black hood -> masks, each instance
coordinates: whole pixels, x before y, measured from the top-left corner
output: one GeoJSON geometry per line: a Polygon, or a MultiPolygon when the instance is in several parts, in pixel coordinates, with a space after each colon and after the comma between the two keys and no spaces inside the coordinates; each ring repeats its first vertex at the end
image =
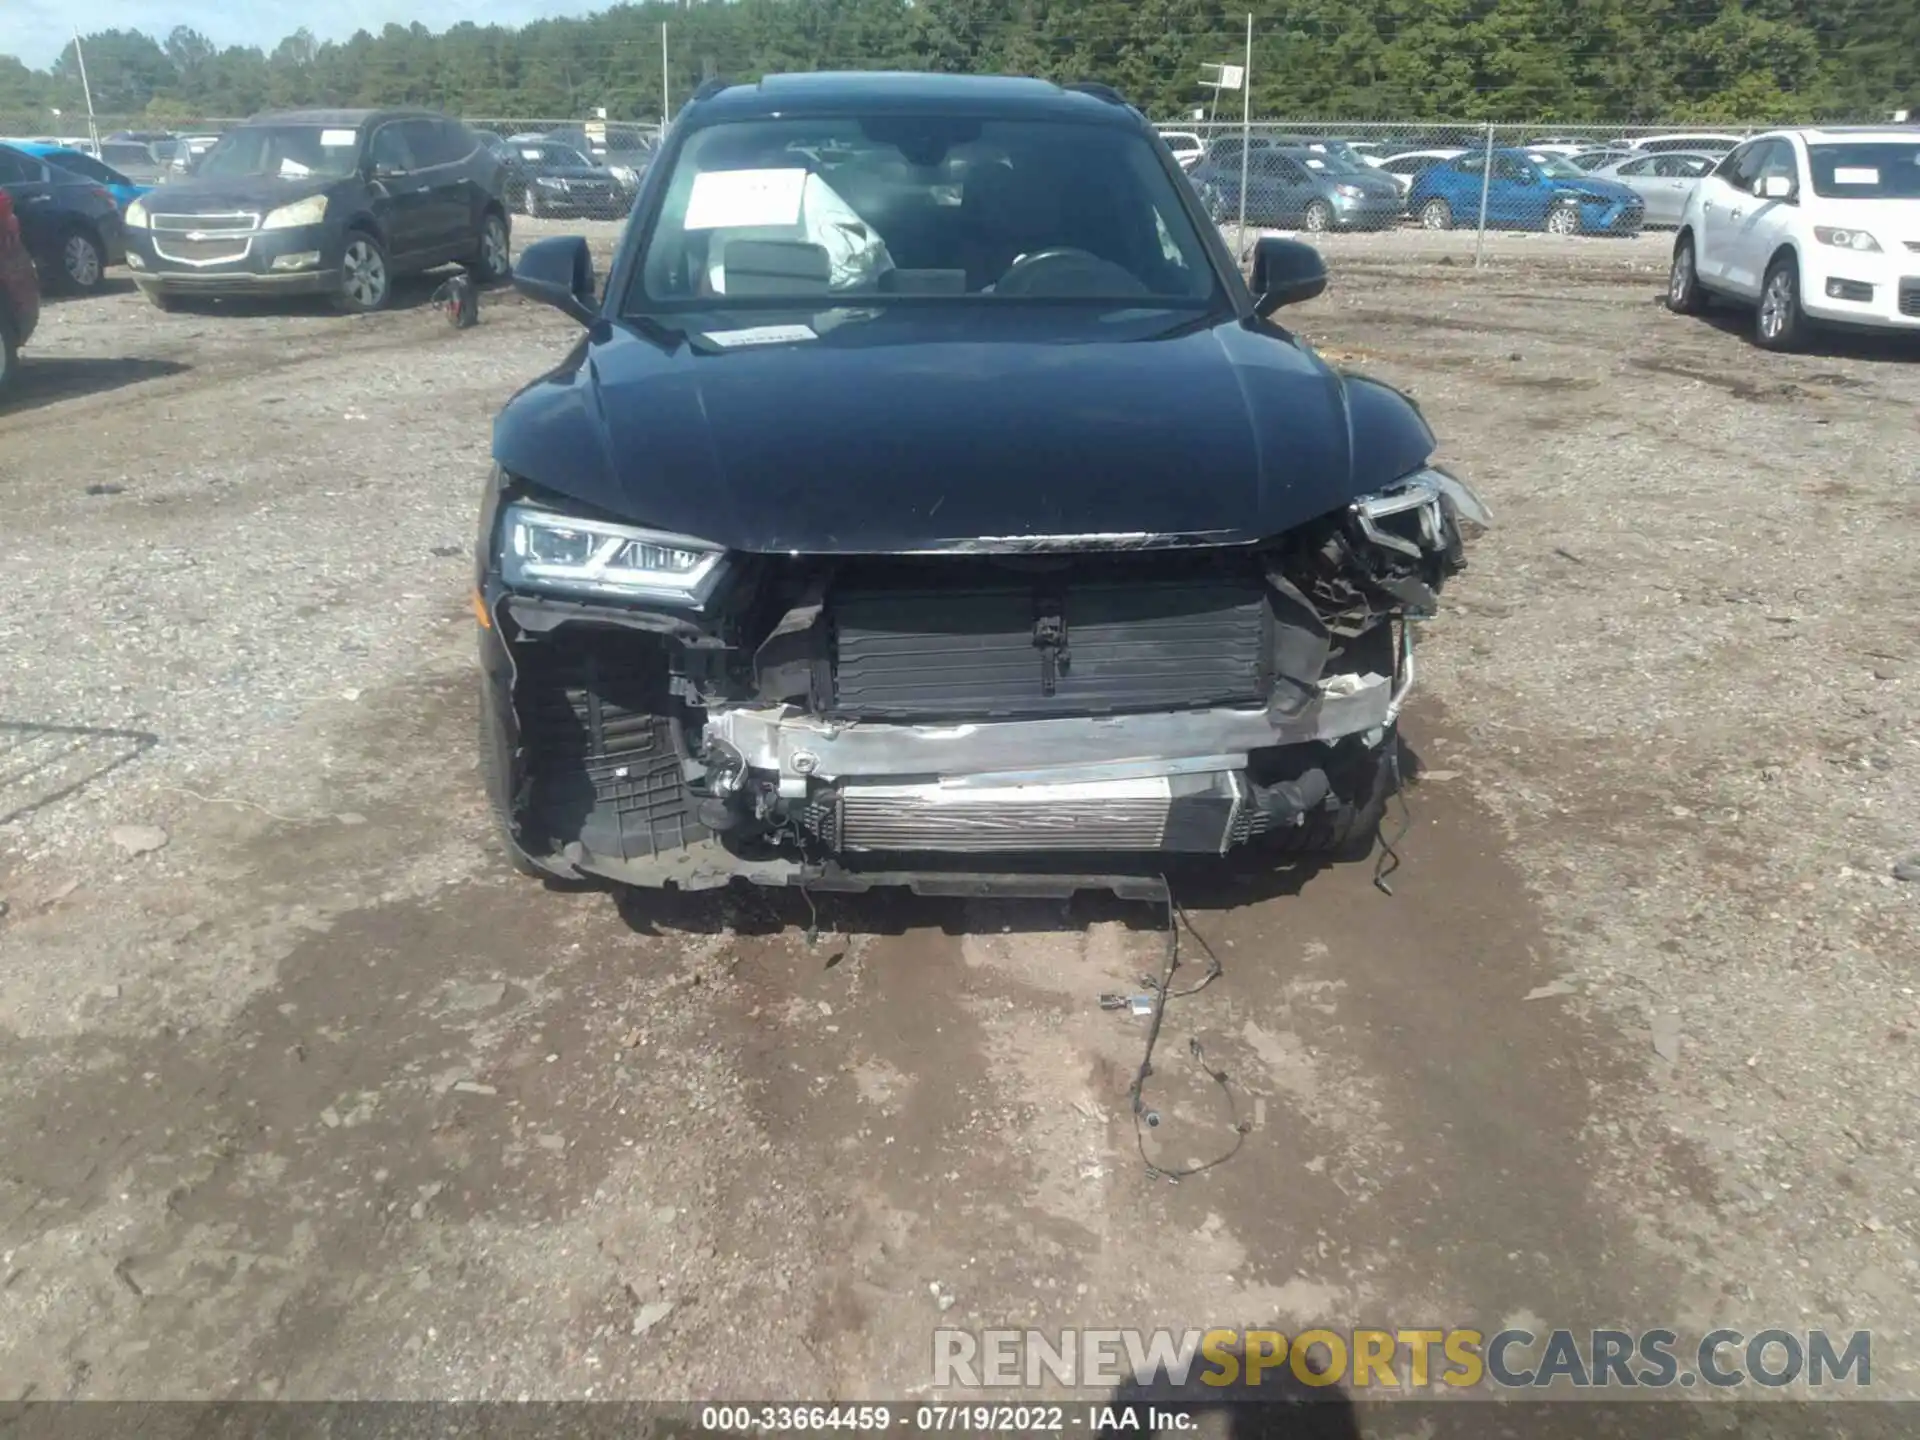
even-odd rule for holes
{"type": "MultiPolygon", "coordinates": [[[[750,552],[895,553],[968,547],[1017,549],[1027,536],[1150,537],[1133,543],[1246,543],[1269,537],[1401,477],[1429,457],[1434,439],[1414,406],[1392,389],[1336,373],[1309,350],[1257,322],[1184,317],[1167,311],[1104,312],[1039,305],[1008,316],[982,316],[979,307],[900,307],[797,342],[725,348],[615,325],[598,327],[556,371],[520,392],[495,422],[494,456],[502,468],[552,495],[609,515],[750,552]]],[[[725,321],[743,328],[770,317],[725,321]]]]}
{"type": "Polygon", "coordinates": [[[268,210],[330,192],[334,187],[350,182],[338,177],[279,178],[275,177],[233,177],[229,178],[187,178],[158,187],[146,200],[151,213],[188,215],[240,210],[268,210]]]}

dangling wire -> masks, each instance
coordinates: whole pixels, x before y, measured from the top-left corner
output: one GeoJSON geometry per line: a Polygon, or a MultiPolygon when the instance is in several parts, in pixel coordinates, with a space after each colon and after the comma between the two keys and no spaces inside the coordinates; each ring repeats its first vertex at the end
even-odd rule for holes
{"type": "Polygon", "coordinates": [[[1223,966],[1205,938],[1196,930],[1164,874],[1160,880],[1167,905],[1166,964],[1159,980],[1147,977],[1143,982],[1155,998],[1144,1051],[1129,1093],[1137,1148],[1149,1177],[1175,1183],[1213,1168],[1234,1157],[1251,1127],[1240,1118],[1226,1071],[1209,1068],[1198,1038],[1189,1039],[1188,1053],[1216,1084],[1226,1099],[1229,1121],[1235,1137],[1231,1147],[1218,1157],[1190,1167],[1172,1170],[1157,1164],[1145,1152],[1144,1129],[1159,1127],[1160,1113],[1147,1108],[1143,1099],[1144,1084],[1153,1073],[1152,1057],[1161,1028],[1168,999],[1194,995],[1223,973],[1223,966]],[[1180,932],[1183,925],[1208,956],[1208,970],[1195,984],[1178,991],[1172,989],[1173,976],[1180,962],[1179,947],[1180,932]]]}

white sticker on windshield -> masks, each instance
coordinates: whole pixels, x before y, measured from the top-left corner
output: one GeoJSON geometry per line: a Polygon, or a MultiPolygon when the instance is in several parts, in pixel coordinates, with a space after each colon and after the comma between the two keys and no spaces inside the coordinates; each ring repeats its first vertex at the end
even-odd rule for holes
{"type": "Polygon", "coordinates": [[[1325,169],[1325,162],[1321,160],[1313,158],[1308,158],[1305,162],[1309,168],[1316,169],[1325,169]]]}
{"type": "Polygon", "coordinates": [[[304,178],[310,176],[312,172],[309,167],[295,159],[283,157],[280,163],[279,174],[280,178],[304,178]]]}
{"type": "Polygon", "coordinates": [[[358,132],[352,129],[323,129],[321,136],[321,144],[323,148],[344,148],[357,146],[358,132]]]}
{"type": "Polygon", "coordinates": [[[1877,186],[1880,182],[1880,175],[1878,169],[1862,167],[1836,167],[1833,178],[1835,184],[1844,185],[1877,186]]]}
{"type": "Polygon", "coordinates": [[[793,225],[798,222],[804,186],[809,172],[802,168],[708,171],[695,176],[684,226],[688,231],[720,228],[793,225]]]}
{"type": "Polygon", "coordinates": [[[523,159],[538,161],[541,157],[541,152],[537,149],[521,149],[520,154],[523,159]]]}
{"type": "Polygon", "coordinates": [[[817,338],[815,331],[804,325],[770,325],[725,331],[705,332],[705,339],[725,348],[809,341],[817,338]]]}

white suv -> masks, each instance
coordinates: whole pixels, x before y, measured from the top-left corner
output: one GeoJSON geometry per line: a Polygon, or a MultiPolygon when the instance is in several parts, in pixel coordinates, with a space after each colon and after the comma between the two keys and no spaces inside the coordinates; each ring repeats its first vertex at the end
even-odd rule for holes
{"type": "Polygon", "coordinates": [[[1788,349],[1803,339],[1811,322],[1920,330],[1920,125],[1785,130],[1743,142],[1695,186],[1683,212],[1674,249],[1667,304],[1676,312],[1697,313],[1712,296],[1756,306],[1756,341],[1768,349],[1788,349]]]}

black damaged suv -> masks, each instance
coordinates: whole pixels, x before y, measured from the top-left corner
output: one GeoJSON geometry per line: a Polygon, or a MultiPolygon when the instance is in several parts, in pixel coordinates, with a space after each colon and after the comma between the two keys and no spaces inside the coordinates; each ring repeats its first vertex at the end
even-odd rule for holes
{"type": "Polygon", "coordinates": [[[1109,90],[1014,79],[813,74],[701,90],[664,140],[601,294],[584,240],[549,238],[523,252],[515,283],[586,327],[568,359],[518,394],[498,417],[477,553],[485,772],[510,858],[530,874],[700,888],[736,877],[829,889],[903,883],[925,892],[1138,890],[1175,854],[1216,856],[1252,844],[1295,853],[1368,846],[1395,772],[1396,722],[1412,678],[1411,620],[1433,613],[1440,584],[1463,564],[1462,521],[1487,521],[1472,492],[1430,462],[1435,439],[1410,400],[1382,384],[1336,372],[1269,316],[1326,286],[1318,252],[1285,239],[1258,244],[1251,290],[1145,118],[1109,90]]]}

